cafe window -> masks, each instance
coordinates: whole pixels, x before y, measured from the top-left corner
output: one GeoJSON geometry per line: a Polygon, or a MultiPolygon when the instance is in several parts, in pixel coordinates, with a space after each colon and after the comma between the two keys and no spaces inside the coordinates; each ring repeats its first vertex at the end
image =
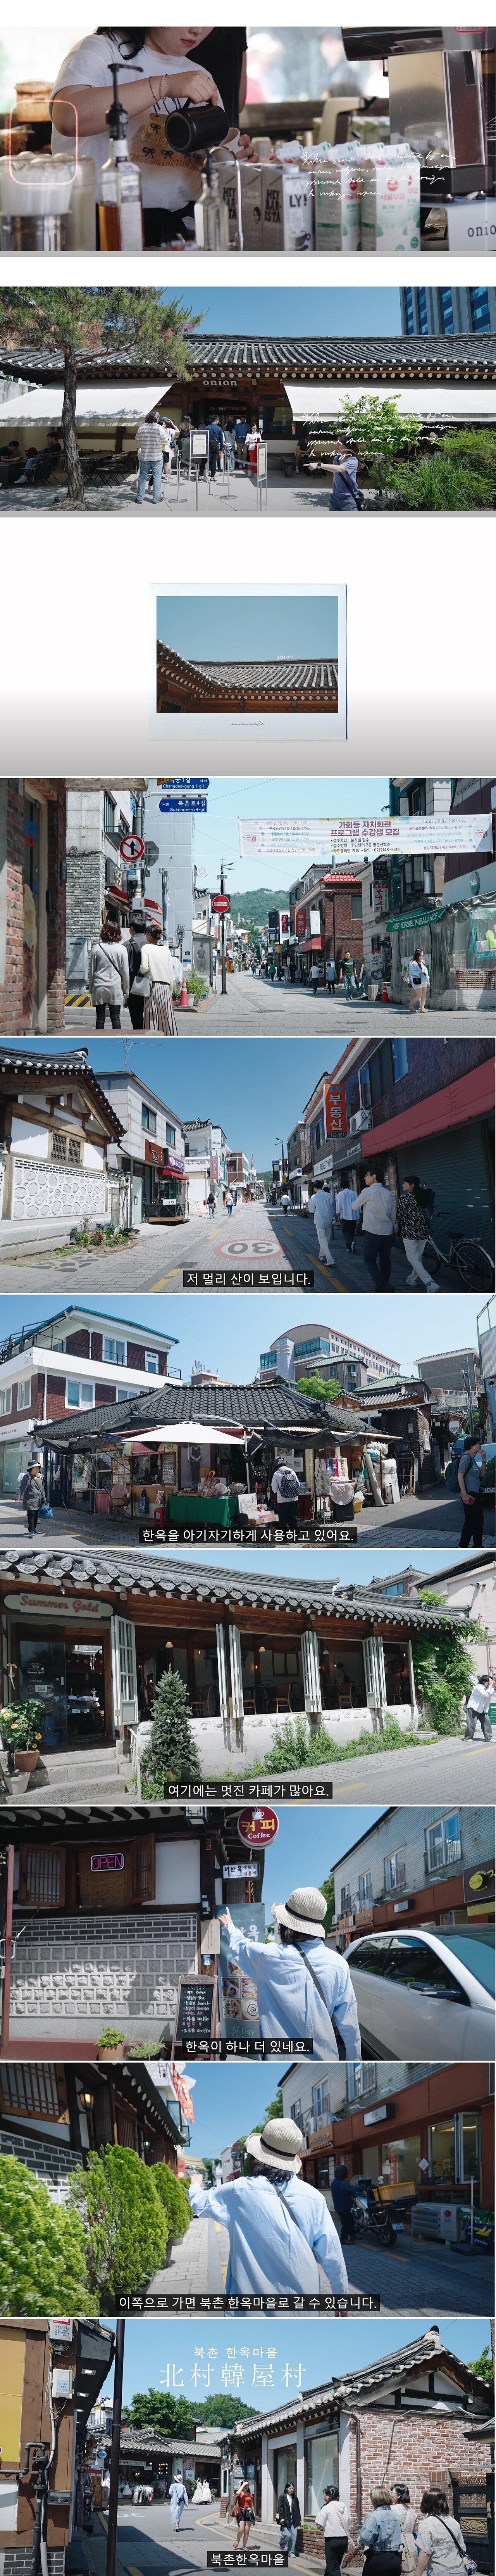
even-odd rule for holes
{"type": "Polygon", "coordinates": [[[124,1340],[113,1337],[103,1336],[103,1360],[114,1365],[126,1365],[127,1344],[124,1340]]]}
{"type": "Polygon", "coordinates": [[[61,2105],[59,2096],[58,2073],[56,2066],[10,2066],[3,2064],[0,2073],[0,2080],[4,2110],[32,2118],[50,2119],[67,2125],[69,2112],[61,2105]]]}
{"type": "Polygon", "coordinates": [[[437,1821],[426,1829],[425,1837],[426,1853],[426,1875],[435,1875],[439,1866],[445,1867],[461,1859],[461,1841],[459,1813],[456,1811],[450,1815],[437,1821]]]}
{"type": "Polygon", "coordinates": [[[62,1847],[54,1846],[47,1848],[26,1845],[21,1848],[19,1875],[19,1902],[46,1908],[56,1908],[63,1903],[65,1891],[65,1852],[62,1847]]]}
{"type": "Polygon", "coordinates": [[[156,1112],[148,1106],[146,1102],[142,1100],[141,1109],[141,1124],[142,1130],[147,1132],[150,1136],[156,1136],[156,1112]]]}
{"type": "Polygon", "coordinates": [[[328,2428],[305,2443],[306,2479],[306,2510],[308,2514],[315,2514],[322,2509],[325,2488],[339,2485],[339,2450],[338,2433],[328,2428]]]}
{"type": "Polygon", "coordinates": [[[382,2173],[385,2181],[399,2187],[405,2183],[413,2182],[416,2187],[421,2179],[420,2172],[421,2140],[420,2135],[416,2134],[408,2138],[389,2142],[384,2147],[382,2153],[382,2173]]]}
{"type": "Polygon", "coordinates": [[[12,1387],[3,1386],[0,1390],[0,1416],[10,1415],[12,1407],[12,1387]]]}
{"type": "Polygon", "coordinates": [[[429,2163],[433,2180],[442,2184],[466,2184],[473,2180],[478,2183],[480,2174],[481,2132],[480,2114],[475,2111],[466,2113],[458,2111],[452,2115],[433,2123],[428,2134],[429,2163]]]}

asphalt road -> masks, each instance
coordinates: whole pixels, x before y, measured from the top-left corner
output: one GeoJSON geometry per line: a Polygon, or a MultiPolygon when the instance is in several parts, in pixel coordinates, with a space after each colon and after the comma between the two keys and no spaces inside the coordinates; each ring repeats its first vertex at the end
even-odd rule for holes
{"type": "MultiPolygon", "coordinates": [[[[342,1761],[332,1772],[334,1801],[345,1804],[390,1801],[393,1781],[397,1779],[396,1795],[401,1797],[402,1804],[430,1804],[448,1796],[457,1804],[492,1805],[494,1798],[494,1748],[485,1744],[479,1727],[476,1738],[465,1743],[463,1737],[442,1739],[430,1745],[403,1746],[401,1752],[378,1754],[342,1761]]],[[[334,1735],[334,1718],[325,1721],[334,1735]]]]}
{"type": "MultiPolygon", "coordinates": [[[[213,1220],[196,1216],[183,1226],[145,1226],[132,1246],[107,1253],[40,1251],[0,1265],[0,1290],[39,1293],[41,1284],[105,1291],[110,1296],[117,1290],[180,1293],[196,1291],[196,1270],[213,1270],[212,1286],[205,1293],[222,1293],[232,1277],[237,1294],[251,1293],[264,1271],[313,1271],[313,1294],[374,1294],[372,1277],[364,1262],[359,1237],[351,1254],[338,1227],[331,1250],[332,1268],[323,1262],[313,1220],[295,1209],[286,1217],[281,1210],[257,1202],[236,1206],[230,1220],[225,1209],[218,1209],[213,1220]]],[[[406,1290],[406,1257],[395,1241],[393,1245],[390,1286],[383,1294],[400,1293],[423,1295],[429,1292],[406,1290]]],[[[443,1289],[459,1286],[455,1273],[443,1272],[443,1289]]],[[[294,1282],[298,1294],[305,1293],[299,1278],[294,1282]]],[[[266,1282],[268,1294],[278,1282],[266,1282]]]]}
{"type": "MultiPolygon", "coordinates": [[[[221,2520],[218,2502],[202,2508],[191,2503],[185,2507],[178,2534],[172,2527],[169,2506],[164,2502],[145,2507],[134,2507],[124,2500],[119,2508],[118,2519],[116,2576],[184,2576],[202,2576],[207,2567],[207,2553],[219,2548],[232,2551],[237,2529],[232,2521],[221,2520]]],[[[102,2530],[97,2516],[87,2545],[94,2576],[106,2576],[106,2518],[102,2517],[102,2530]]],[[[279,2548],[279,2526],[262,2526],[258,2521],[252,2535],[252,2547],[275,2550],[279,2548]]],[[[298,2560],[301,2576],[323,2576],[322,2550],[317,2554],[304,2553],[298,2560]]],[[[263,2390],[256,2391],[260,2409],[264,2401],[263,2390]]],[[[243,2389],[244,2402],[249,2391],[243,2389]]]]}
{"type": "MultiPolygon", "coordinates": [[[[366,1509],[355,1521],[358,1551],[364,1548],[384,1551],[391,1543],[393,1530],[405,1547],[418,1550],[440,1548],[445,1556],[458,1549],[460,1533],[460,1515],[456,1499],[442,1488],[427,1497],[404,1498],[396,1507],[366,1509]]],[[[85,1545],[108,1547],[111,1530],[114,1545],[128,1549],[140,1547],[137,1521],[116,1519],[111,1525],[79,1510],[54,1506],[50,1527],[40,1519],[33,1544],[45,1546],[47,1540],[78,1541],[85,1545]]],[[[13,1497],[0,1496],[0,1547],[18,1541],[23,1530],[28,1545],[27,1525],[20,1516],[13,1497]]],[[[305,1544],[302,1530],[302,1545],[311,1570],[312,1561],[322,1578],[333,1580],[335,1562],[334,1546],[319,1545],[317,1549],[305,1544]]],[[[277,1551],[268,1550],[262,1539],[257,1549],[257,1562],[267,1576],[276,1567],[277,1551]]],[[[494,1538],[494,1511],[486,1508],[484,1542],[488,1547],[494,1538]]],[[[356,1568],[357,1550],[354,1545],[349,1562],[351,1580],[356,1568]]],[[[347,1545],[348,1531],[345,1523],[339,1533],[339,1547],[347,1545]]],[[[179,1552],[185,1552],[184,1534],[178,1533],[176,1543],[179,1552]]]]}
{"type": "MultiPolygon", "coordinates": [[[[225,996],[218,985],[193,1012],[176,1010],[178,1036],[193,1039],[199,1036],[322,1036],[338,1038],[357,1031],[358,1025],[363,1033],[404,1030],[412,1017],[405,1003],[349,1003],[338,990],[332,1001],[321,986],[315,999],[308,987],[274,982],[243,972],[228,975],[225,996]]],[[[455,1014],[429,1007],[421,1019],[415,1011],[415,1035],[485,1035],[487,1015],[472,1011],[455,1014]]],[[[84,1041],[95,1028],[96,1016],[93,1007],[71,1005],[66,1006],[64,1025],[66,1030],[84,1041]]],[[[128,1011],[124,1007],[121,1014],[122,1033],[132,1030],[128,1011]]]]}
{"type": "MultiPolygon", "coordinates": [[[[409,2229],[399,2232],[394,2249],[383,2248],[368,2230],[344,2250],[350,2290],[380,2297],[382,2313],[425,2316],[429,2321],[434,2311],[438,2315],[490,2315],[494,2290],[494,2266],[491,2258],[429,2244],[412,2240],[409,2229]]],[[[197,2297],[223,2295],[228,2261],[228,2231],[209,2217],[193,2220],[186,2236],[173,2250],[167,2269],[154,2275],[148,2286],[153,2293],[174,2292],[185,2296],[194,2291],[197,2297]]],[[[324,2293],[328,2285],[322,2272],[320,2285],[324,2293]]]]}

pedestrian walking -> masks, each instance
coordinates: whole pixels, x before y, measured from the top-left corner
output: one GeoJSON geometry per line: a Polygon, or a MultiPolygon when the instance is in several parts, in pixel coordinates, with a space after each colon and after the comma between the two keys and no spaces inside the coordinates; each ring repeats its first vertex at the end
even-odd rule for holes
{"type": "Polygon", "coordinates": [[[332,474],[332,490],[328,506],[331,512],[358,512],[360,505],[357,482],[358,458],[351,441],[341,436],[338,438],[334,460],[324,469],[332,474]]]}
{"type": "Polygon", "coordinates": [[[129,971],[128,942],[122,940],[118,924],[104,919],[100,935],[91,948],[88,975],[90,995],[95,1007],[97,1031],[105,1028],[106,1012],[108,1008],[112,1028],[119,1029],[121,1025],[121,1009],[129,994],[129,971]]]}
{"type": "Polygon", "coordinates": [[[325,2553],[326,2576],[339,2576],[342,2558],[347,2549],[350,2519],[349,2507],[340,2499],[338,2486],[331,2486],[324,2489],[323,2505],[315,2518],[323,2533],[325,2553]]]}
{"type": "Polygon", "coordinates": [[[36,1531],[40,1508],[46,1501],[46,1495],[41,1467],[37,1460],[32,1460],[24,1474],[19,1479],[16,1494],[17,1504],[26,1511],[29,1537],[33,1537],[36,1531]]]}
{"type": "Polygon", "coordinates": [[[482,1545],[484,1523],[483,1490],[486,1467],[486,1454],[478,1439],[471,1438],[467,1442],[458,1463],[458,1482],[464,1508],[464,1515],[459,1543],[460,1548],[472,1544],[477,1547],[482,1545]]]}
{"type": "Polygon", "coordinates": [[[194,2217],[211,2217],[229,2233],[229,2260],[225,2288],[226,2296],[259,2293],[319,2295],[321,2270],[331,2291],[344,2296],[348,2287],[346,2267],[337,2231],[322,2193],[301,2179],[301,2154],[305,2143],[303,2133],[292,2119],[276,2118],[267,2121],[261,2132],[252,2132],[245,2141],[243,2176],[205,2190],[193,2176],[188,2189],[194,2217]]]}
{"type": "Polygon", "coordinates": [[[333,956],[328,956],[326,963],[326,984],[329,997],[334,998],[336,978],[336,973],[335,960],[333,956]]]}
{"type": "Polygon", "coordinates": [[[330,1200],[329,1193],[319,1184],[315,1189],[309,1202],[309,1212],[313,1216],[316,1229],[321,1257],[326,1267],[334,1270],[335,1264],[330,1252],[331,1228],[333,1227],[335,1202],[330,1200]]]}
{"type": "Polygon", "coordinates": [[[391,1272],[391,1251],[396,1213],[396,1199],[394,1193],[384,1184],[378,1167],[374,1164],[367,1164],[365,1171],[365,1188],[352,1200],[355,1214],[363,1213],[363,1227],[362,1244],[364,1263],[375,1283],[377,1294],[385,1290],[389,1284],[391,1272]]]}
{"type": "Polygon", "coordinates": [[[367,2576],[401,2576],[402,2559],[401,2542],[401,2525],[397,2514],[392,2507],[390,2490],[386,2486],[371,2489],[370,2502],[371,2510],[365,2518],[356,2541],[348,2543],[348,2559],[354,2558],[365,2547],[364,2569],[367,2576]]]}
{"type": "Polygon", "coordinates": [[[232,1193],[229,1187],[226,1197],[226,1211],[229,1219],[232,1217],[234,1202],[232,1193]]]}
{"type": "Polygon", "coordinates": [[[464,1741],[474,1740],[477,1723],[480,1724],[485,1743],[492,1743],[492,1730],[489,1712],[490,1704],[494,1697],[495,1687],[494,1679],[490,1678],[484,1683],[478,1675],[474,1675],[470,1692],[464,1700],[466,1724],[464,1741]]]}
{"type": "Polygon", "coordinates": [[[141,949],[140,972],[135,980],[134,991],[136,997],[141,994],[144,1000],[143,1027],[146,1033],[169,1035],[178,1035],[172,1000],[174,976],[174,963],[168,943],[163,941],[158,923],[151,923],[147,929],[147,936],[141,949]]]}
{"type": "Polygon", "coordinates": [[[173,2528],[178,2531],[180,2526],[182,2515],[188,2500],[186,2488],[179,2474],[174,2476],[169,2491],[169,2503],[173,2528]]]}
{"type": "Polygon", "coordinates": [[[403,1182],[397,1210],[398,1230],[403,1240],[410,1266],[405,1285],[413,1288],[419,1280],[428,1293],[439,1293],[436,1285],[423,1265],[423,1257],[429,1237],[429,1207],[418,1176],[407,1176],[403,1182]]]}
{"type": "Polygon", "coordinates": [[[273,1904],[271,1909],[278,1935],[277,1941],[266,1944],[245,1936],[226,1911],[220,1918],[231,1954],[257,1988],[261,2037],[312,2038],[316,2055],[335,2058],[338,2053],[333,2022],[343,2038],[346,2057],[361,2059],[361,2041],[355,1997],[346,1959],[325,1944],[322,1928],[327,1908],[320,1889],[300,1888],[292,1891],[286,1902],[273,1904]]]}
{"type": "Polygon", "coordinates": [[[342,1227],[346,1248],[353,1253],[357,1223],[354,1211],[354,1196],[350,1188],[345,1187],[337,1192],[335,1202],[336,1212],[342,1227]]]}
{"type": "Polygon", "coordinates": [[[391,2490],[391,2498],[392,2506],[399,2519],[401,2531],[402,2576],[416,2576],[417,2560],[417,2551],[416,2538],[418,2519],[418,2513],[411,2505],[408,2485],[402,2481],[393,2483],[391,2490]]]}
{"type": "Polygon", "coordinates": [[[211,1185],[207,1199],[208,1212],[210,1221],[214,1219],[216,1208],[216,1193],[213,1185],[211,1185]]]}
{"type": "Polygon", "coordinates": [[[410,989],[409,1011],[413,1013],[418,1002],[419,1013],[423,1016],[428,991],[430,986],[430,974],[421,948],[414,953],[413,958],[409,961],[407,978],[410,989]]]}
{"type": "Polygon", "coordinates": [[[417,2540],[419,2551],[417,2562],[417,2576],[424,2576],[424,2570],[428,2568],[430,2576],[455,2576],[455,2569],[459,2574],[461,2561],[467,2558],[466,2545],[459,2522],[449,2514],[446,2492],[440,2488],[425,2491],[422,2497],[417,2526],[417,2540]]]}
{"type": "Polygon", "coordinates": [[[285,1529],[293,1528],[299,1531],[300,1526],[299,1507],[299,1493],[304,1490],[294,1469],[287,1463],[276,1461],[271,1482],[271,1490],[276,1500],[279,1526],[285,1529]]]}
{"type": "Polygon", "coordinates": [[[316,997],[319,984],[319,968],[318,963],[314,960],[311,970],[310,980],[313,996],[316,997]]]}
{"type": "Polygon", "coordinates": [[[302,2520],[299,2502],[293,2481],[289,2480],[278,2499],[277,2508],[277,2518],[280,2528],[281,2545],[288,2559],[296,2553],[297,2535],[302,2520]]]}
{"type": "Polygon", "coordinates": [[[340,2238],[341,2244],[355,2241],[356,2234],[355,2213],[355,2183],[349,2180],[347,2164],[340,2164],[335,2167],[332,2184],[332,2196],[333,2204],[340,2221],[340,2238]]]}
{"type": "Polygon", "coordinates": [[[236,2520],[238,2537],[233,2549],[233,2558],[238,2555],[240,2548],[246,2550],[251,2530],[256,2520],[253,2495],[247,2480],[243,2480],[233,2499],[232,2518],[236,2520]]]}
{"type": "Polygon", "coordinates": [[[143,505],[150,476],[152,480],[152,494],[153,504],[159,503],[161,498],[163,468],[164,464],[164,433],[161,423],[154,417],[139,422],[135,443],[138,451],[139,467],[136,501],[137,505],[143,505]]]}

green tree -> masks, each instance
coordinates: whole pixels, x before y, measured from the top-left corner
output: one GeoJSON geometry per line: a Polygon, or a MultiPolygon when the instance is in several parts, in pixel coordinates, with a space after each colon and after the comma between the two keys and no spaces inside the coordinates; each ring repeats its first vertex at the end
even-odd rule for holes
{"type": "Polygon", "coordinates": [[[95,2303],[89,2288],[85,2231],[80,2216],[73,2210],[54,2202],[43,2183],[37,2180],[17,2158],[2,2155],[0,2162],[0,2309],[2,2314],[37,2316],[46,2309],[49,2313],[60,2305],[82,2315],[95,2313],[95,2303]]]}
{"type": "Polygon", "coordinates": [[[97,2294],[116,2293],[124,2288],[131,2294],[146,2286],[152,2274],[164,2261],[170,2230],[168,2216],[159,2199],[152,2170],[147,2169],[134,2149],[109,2144],[99,2153],[90,2153],[86,2169],[72,2178],[70,2189],[74,2205],[85,2219],[88,2232],[88,2271],[91,2287],[97,2294]]]}
{"type": "Polygon", "coordinates": [[[298,1393],[302,1393],[315,1401],[322,1401],[330,1403],[339,1398],[341,1391],[339,1383],[336,1379],[323,1380],[317,1372],[313,1376],[300,1378],[298,1382],[298,1393]]]}
{"type": "Polygon", "coordinates": [[[190,1724],[191,1712],[186,1687],[179,1675],[173,1672],[163,1673],[157,1689],[153,1707],[151,1738],[140,1764],[145,1798],[163,1798],[168,1783],[194,1777],[198,1766],[198,1756],[190,1724]]]}
{"type": "Polygon", "coordinates": [[[408,449],[417,449],[421,434],[420,421],[411,415],[402,416],[399,412],[397,401],[393,396],[383,400],[377,397],[364,395],[354,402],[350,397],[343,405],[339,425],[356,447],[359,461],[370,466],[375,486],[381,495],[394,487],[395,461],[408,449]]]}
{"type": "Polygon", "coordinates": [[[170,2237],[175,2240],[182,2239],[191,2224],[191,2211],[189,2199],[185,2186],[174,2174],[169,2166],[164,2162],[158,2162],[149,2169],[160,2201],[168,2219],[170,2237]]]}
{"type": "Polygon", "coordinates": [[[326,1915],[322,1929],[324,1938],[332,1929],[335,1907],[334,1877],[332,1872],[321,1885],[321,1895],[326,1898],[327,1910],[326,1915]]]}
{"type": "Polygon", "coordinates": [[[9,354],[23,348],[61,353],[65,365],[61,421],[68,505],[79,508],[84,501],[84,482],[76,428],[76,405],[78,358],[101,352],[136,362],[149,360],[173,377],[187,378],[191,370],[187,336],[203,317],[194,315],[159,288],[99,288],[30,287],[4,289],[0,294],[0,335],[9,354]]]}
{"type": "Polygon", "coordinates": [[[150,2386],[147,2392],[136,2392],[128,2409],[128,2422],[132,2429],[152,2428],[158,2434],[172,2434],[177,2437],[186,2436],[193,2430],[196,2422],[200,2420],[201,2408],[195,2404],[195,2410],[184,2396],[178,2398],[150,2386]]]}
{"type": "Polygon", "coordinates": [[[231,2398],[223,2393],[218,2395],[212,2393],[199,2409],[195,2409],[195,2420],[201,2420],[204,2425],[217,2425],[223,2429],[231,2429],[238,2421],[250,2418],[257,2411],[254,2407],[241,2404],[237,2396],[231,2398]]]}
{"type": "Polygon", "coordinates": [[[473,2359],[466,2362],[465,2367],[485,2382],[491,2389],[493,2384],[493,2371],[492,2356],[490,2346],[486,2345],[477,2359],[473,2359]]]}
{"type": "MultiPolygon", "coordinates": [[[[463,1702],[470,1687],[473,1661],[465,1649],[464,1640],[475,1639],[480,1643],[480,1629],[477,1623],[466,1621],[453,1628],[450,1619],[441,1617],[437,1636],[428,1633],[412,1641],[413,1661],[417,1696],[421,1704],[425,1704],[435,1733],[439,1736],[458,1735],[460,1728],[463,1702]]],[[[422,1606],[443,1609],[443,1596],[425,1589],[419,1597],[422,1606]]]]}

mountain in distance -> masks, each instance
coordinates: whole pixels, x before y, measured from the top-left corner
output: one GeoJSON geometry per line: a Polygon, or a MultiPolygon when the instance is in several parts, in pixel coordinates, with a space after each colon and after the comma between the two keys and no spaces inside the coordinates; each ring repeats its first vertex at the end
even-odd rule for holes
{"type": "Polygon", "coordinates": [[[269,887],[259,887],[245,892],[231,891],[230,896],[231,917],[236,927],[262,926],[267,920],[269,910],[283,910],[289,908],[289,897],[286,889],[280,890],[269,887]]]}

